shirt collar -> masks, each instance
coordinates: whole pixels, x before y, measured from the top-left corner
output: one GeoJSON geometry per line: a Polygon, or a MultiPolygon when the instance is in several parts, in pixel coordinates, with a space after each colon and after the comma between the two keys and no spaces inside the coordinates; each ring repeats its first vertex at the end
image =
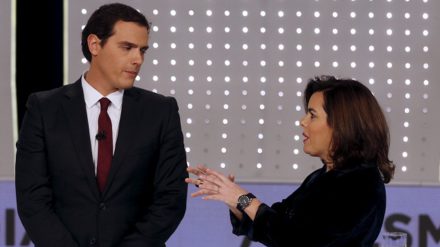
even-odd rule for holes
{"type": "MultiPolygon", "coordinates": [[[[100,93],[94,88],[86,81],[85,76],[86,73],[83,73],[81,80],[86,106],[88,108],[93,107],[104,96],[100,93]]],[[[105,97],[109,99],[116,108],[120,110],[122,106],[122,102],[123,98],[124,90],[120,90],[116,91],[106,96],[105,97]]]]}

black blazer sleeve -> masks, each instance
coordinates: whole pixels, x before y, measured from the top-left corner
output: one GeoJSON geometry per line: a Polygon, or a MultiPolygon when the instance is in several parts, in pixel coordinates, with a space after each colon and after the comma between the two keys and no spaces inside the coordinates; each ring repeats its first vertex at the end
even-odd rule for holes
{"type": "Polygon", "coordinates": [[[260,205],[252,225],[245,222],[233,224],[234,229],[240,230],[236,233],[246,234],[250,239],[261,242],[268,246],[308,246],[312,247],[329,246],[372,246],[381,228],[385,209],[385,193],[383,183],[376,167],[366,169],[359,169],[352,172],[330,172],[324,175],[310,186],[302,185],[297,192],[281,202],[275,204],[270,207],[264,203],[260,205]]]}
{"type": "Polygon", "coordinates": [[[186,171],[187,166],[186,162],[186,158],[177,103],[174,98],[169,97],[167,103],[167,118],[164,122],[163,129],[161,135],[159,155],[156,173],[154,177],[154,191],[152,203],[147,212],[136,224],[136,231],[127,236],[121,244],[121,247],[154,246],[164,246],[164,244],[176,229],[183,217],[186,209],[187,185],[184,181],[188,175],[186,171]]]}
{"type": "Polygon", "coordinates": [[[48,168],[45,142],[41,109],[40,108],[38,98],[35,94],[30,96],[27,105],[27,111],[23,120],[17,145],[16,164],[16,190],[18,213],[21,220],[28,234],[36,246],[52,247],[58,247],[60,242],[67,247],[73,247],[78,246],[77,244],[53,210],[53,197],[50,176],[48,168]]]}

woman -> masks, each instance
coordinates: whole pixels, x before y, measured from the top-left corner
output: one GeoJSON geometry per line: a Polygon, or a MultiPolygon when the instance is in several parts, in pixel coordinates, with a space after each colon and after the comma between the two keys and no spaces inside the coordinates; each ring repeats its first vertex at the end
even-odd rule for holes
{"type": "Polygon", "coordinates": [[[285,199],[269,207],[253,195],[235,183],[233,176],[227,177],[216,171],[202,166],[195,168],[189,166],[188,171],[198,177],[196,179],[188,178],[185,182],[197,185],[200,189],[191,195],[194,197],[203,195],[205,199],[222,201],[229,206],[234,235],[247,235],[251,240],[258,241],[268,246],[339,246],[372,246],[380,231],[384,216],[386,202],[384,184],[390,181],[394,172],[394,164],[388,159],[389,141],[389,130],[383,113],[378,103],[368,88],[356,80],[343,80],[327,76],[323,76],[310,80],[305,90],[304,99],[306,114],[301,120],[303,131],[304,152],[321,160],[324,166],[310,174],[295,192],[285,199]]]}

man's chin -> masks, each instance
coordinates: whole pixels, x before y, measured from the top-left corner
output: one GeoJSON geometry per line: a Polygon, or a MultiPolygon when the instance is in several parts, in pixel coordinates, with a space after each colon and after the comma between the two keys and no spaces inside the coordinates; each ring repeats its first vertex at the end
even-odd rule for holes
{"type": "Polygon", "coordinates": [[[119,90],[123,90],[132,88],[134,85],[134,81],[130,83],[125,83],[121,85],[120,84],[119,90]]]}

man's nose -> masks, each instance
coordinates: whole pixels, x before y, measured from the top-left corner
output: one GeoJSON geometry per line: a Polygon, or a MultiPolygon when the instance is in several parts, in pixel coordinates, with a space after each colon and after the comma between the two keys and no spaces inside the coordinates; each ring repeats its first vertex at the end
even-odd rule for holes
{"type": "Polygon", "coordinates": [[[143,63],[144,57],[143,52],[138,50],[137,50],[135,51],[134,51],[132,63],[135,64],[141,65],[143,63]]]}

